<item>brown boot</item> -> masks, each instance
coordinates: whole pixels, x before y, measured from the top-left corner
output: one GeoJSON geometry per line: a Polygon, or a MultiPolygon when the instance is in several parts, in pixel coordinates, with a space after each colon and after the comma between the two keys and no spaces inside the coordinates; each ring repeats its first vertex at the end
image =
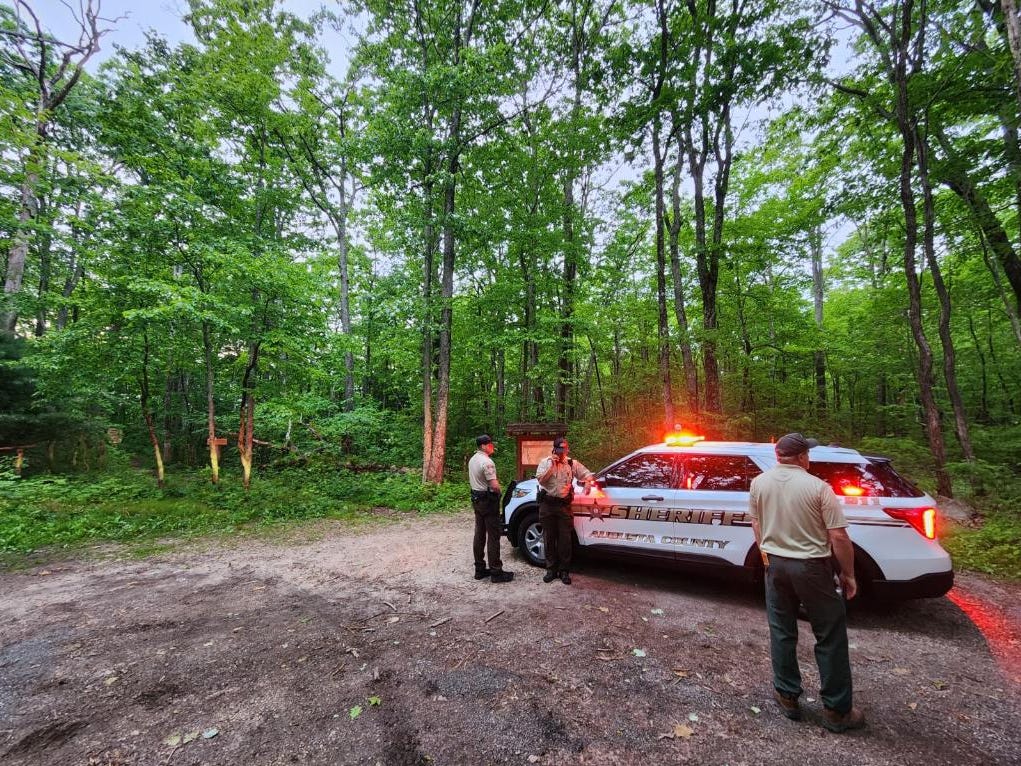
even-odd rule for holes
{"type": "Polygon", "coordinates": [[[802,716],[800,705],[797,697],[786,695],[775,689],[774,690],[774,698],[780,707],[783,714],[790,720],[801,720],[802,716]]]}
{"type": "Polygon", "coordinates": [[[842,713],[828,708],[824,708],[823,713],[822,723],[825,728],[832,732],[839,733],[849,730],[863,728],[865,725],[865,716],[859,709],[852,707],[848,712],[842,713]]]}

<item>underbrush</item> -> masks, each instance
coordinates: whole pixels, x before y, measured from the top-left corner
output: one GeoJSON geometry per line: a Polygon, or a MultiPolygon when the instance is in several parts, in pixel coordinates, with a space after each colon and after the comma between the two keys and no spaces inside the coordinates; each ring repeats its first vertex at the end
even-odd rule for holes
{"type": "Polygon", "coordinates": [[[375,515],[373,509],[391,509],[404,512],[441,513],[466,508],[467,484],[452,481],[440,486],[422,484],[419,474],[393,470],[356,470],[323,466],[269,471],[253,479],[251,489],[245,493],[238,476],[224,473],[218,486],[210,484],[206,473],[169,474],[166,488],[159,489],[148,472],[126,471],[100,476],[43,476],[19,479],[8,474],[0,475],[0,554],[23,554],[45,548],[65,548],[100,542],[150,541],[167,537],[188,537],[312,519],[346,519],[354,521],[375,515]]]}
{"type": "Polygon", "coordinates": [[[940,542],[952,556],[955,568],[973,570],[1001,577],[1021,579],[1021,520],[1017,512],[999,511],[985,519],[982,525],[976,529],[958,527],[947,529],[940,542]]]}

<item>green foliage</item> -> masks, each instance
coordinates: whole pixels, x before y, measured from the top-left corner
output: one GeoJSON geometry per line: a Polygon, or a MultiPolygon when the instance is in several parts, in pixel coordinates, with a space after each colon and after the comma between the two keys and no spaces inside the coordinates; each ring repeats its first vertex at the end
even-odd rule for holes
{"type": "Polygon", "coordinates": [[[957,568],[974,570],[1001,577],[1021,579],[1021,516],[1016,512],[1016,505],[1014,510],[998,512],[985,519],[981,527],[976,529],[952,528],[945,532],[941,542],[951,555],[957,568]]]}
{"type": "Polygon", "coordinates": [[[384,511],[427,513],[446,512],[465,508],[466,482],[450,482],[441,486],[423,485],[417,473],[394,471],[353,471],[321,464],[301,470],[280,471],[259,478],[246,494],[235,476],[225,475],[223,483],[214,487],[200,476],[175,477],[163,491],[156,488],[149,475],[130,471],[103,477],[44,477],[18,480],[8,469],[0,473],[0,553],[14,554],[52,547],[64,548],[105,541],[143,541],[169,537],[187,537],[299,521],[329,518],[356,521],[385,516],[384,511]]]}
{"type": "Polygon", "coordinates": [[[898,473],[920,482],[932,474],[932,455],[925,445],[916,440],[903,437],[866,437],[861,440],[858,445],[845,445],[852,446],[865,454],[882,456],[891,458],[898,473]]]}
{"type": "Polygon", "coordinates": [[[316,426],[319,431],[332,445],[335,452],[352,455],[365,462],[390,465],[412,465],[421,460],[421,423],[408,412],[384,410],[366,405],[349,412],[340,412],[317,421],[316,426]]]}

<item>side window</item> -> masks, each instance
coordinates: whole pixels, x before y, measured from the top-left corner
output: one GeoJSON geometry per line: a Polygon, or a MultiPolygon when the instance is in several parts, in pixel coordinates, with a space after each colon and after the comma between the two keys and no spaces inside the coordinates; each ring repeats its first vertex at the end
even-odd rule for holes
{"type": "Polygon", "coordinates": [[[685,458],[681,488],[690,490],[741,491],[748,491],[752,479],[761,472],[758,467],[749,457],[738,455],[692,455],[685,458]]]}
{"type": "Polygon", "coordinates": [[[673,486],[674,459],[673,455],[655,454],[650,453],[637,455],[626,461],[611,467],[603,474],[602,479],[605,486],[610,487],[637,488],[669,488],[673,486]]]}

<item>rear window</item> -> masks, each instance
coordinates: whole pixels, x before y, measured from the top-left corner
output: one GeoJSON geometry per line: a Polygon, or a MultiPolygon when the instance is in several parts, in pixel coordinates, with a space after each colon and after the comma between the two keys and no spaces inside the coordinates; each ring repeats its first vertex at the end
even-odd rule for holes
{"type": "Polygon", "coordinates": [[[896,473],[888,460],[876,458],[866,458],[869,463],[811,462],[809,472],[827,482],[838,496],[903,497],[921,497],[924,493],[908,481],[896,473]]]}

